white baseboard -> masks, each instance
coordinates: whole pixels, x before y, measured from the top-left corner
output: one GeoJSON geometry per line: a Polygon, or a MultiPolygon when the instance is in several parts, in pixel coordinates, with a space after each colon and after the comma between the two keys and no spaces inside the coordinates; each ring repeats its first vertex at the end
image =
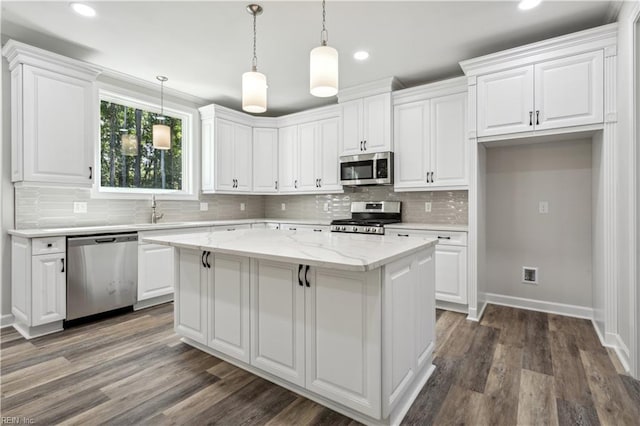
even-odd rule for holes
{"type": "Polygon", "coordinates": [[[487,305],[487,301],[486,300],[478,303],[481,303],[481,308],[480,306],[479,313],[477,308],[469,308],[469,312],[467,317],[467,321],[468,320],[476,322],[480,322],[481,319],[483,315],[487,305]]]}
{"type": "Polygon", "coordinates": [[[14,318],[13,314],[8,314],[0,316],[0,328],[4,328],[12,326],[14,322],[14,318]]]}
{"type": "Polygon", "coordinates": [[[543,312],[579,318],[589,319],[593,319],[593,308],[552,302],[542,301],[531,299],[488,293],[487,293],[485,293],[486,302],[494,304],[518,308],[543,312]]]}
{"type": "Polygon", "coordinates": [[[614,350],[623,367],[627,373],[629,373],[631,364],[630,359],[630,352],[627,346],[619,335],[616,335],[615,341],[616,340],[615,344],[611,346],[614,350]]]}
{"type": "Polygon", "coordinates": [[[469,309],[468,305],[464,304],[454,303],[451,302],[438,300],[436,299],[435,307],[439,309],[456,312],[465,314],[469,314],[469,309]]]}

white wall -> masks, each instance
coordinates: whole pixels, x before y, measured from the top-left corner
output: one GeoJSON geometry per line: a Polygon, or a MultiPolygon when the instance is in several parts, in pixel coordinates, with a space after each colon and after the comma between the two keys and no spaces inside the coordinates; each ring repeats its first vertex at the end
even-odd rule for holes
{"type": "Polygon", "coordinates": [[[592,308],[592,288],[591,247],[592,243],[591,214],[591,175],[592,157],[590,140],[581,140],[531,144],[487,149],[486,172],[486,210],[487,292],[495,294],[592,308]],[[522,284],[522,266],[539,267],[539,285],[522,284]],[[549,214],[538,214],[538,201],[548,201],[549,214]]]}

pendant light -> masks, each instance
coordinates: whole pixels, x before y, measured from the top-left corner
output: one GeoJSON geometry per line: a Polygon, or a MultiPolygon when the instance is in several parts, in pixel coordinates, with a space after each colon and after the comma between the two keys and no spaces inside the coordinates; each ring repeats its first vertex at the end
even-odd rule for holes
{"type": "Polygon", "coordinates": [[[336,95],[338,91],[338,53],[336,49],[327,45],[328,39],[328,32],[326,28],[326,17],[325,0],[322,0],[322,19],[321,46],[314,48],[310,53],[310,92],[313,96],[320,97],[328,97],[336,95]]]}
{"type": "MultiPolygon", "coordinates": [[[[161,150],[169,150],[171,147],[171,132],[170,127],[165,124],[154,124],[152,129],[153,137],[153,148],[161,150]]],[[[166,117],[164,117],[163,106],[163,87],[164,83],[169,79],[164,76],[157,76],[156,78],[160,81],[161,85],[161,110],[160,115],[156,117],[158,121],[163,122],[165,121],[166,117]]]]}
{"type": "Polygon", "coordinates": [[[125,107],[124,112],[124,121],[123,128],[120,129],[121,133],[122,131],[121,140],[122,154],[126,156],[138,156],[138,149],[137,138],[135,134],[128,133],[127,122],[127,107],[125,107]]]}
{"type": "Polygon", "coordinates": [[[251,4],[246,7],[248,12],[253,16],[253,54],[251,72],[245,72],[242,76],[242,109],[247,112],[252,113],[262,113],[266,111],[267,107],[267,84],[265,75],[257,71],[256,38],[256,16],[262,13],[264,9],[259,5],[255,4],[251,4]]]}

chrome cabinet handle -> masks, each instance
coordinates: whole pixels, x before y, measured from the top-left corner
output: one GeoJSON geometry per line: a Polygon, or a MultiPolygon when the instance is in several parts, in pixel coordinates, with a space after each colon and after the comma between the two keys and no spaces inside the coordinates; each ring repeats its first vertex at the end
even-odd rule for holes
{"type": "Polygon", "coordinates": [[[529,125],[530,126],[534,125],[533,124],[533,111],[529,111],[530,120],[529,125]]]}
{"type": "Polygon", "coordinates": [[[62,267],[61,272],[64,273],[65,271],[65,260],[63,257],[61,260],[62,267]]]}
{"type": "Polygon", "coordinates": [[[536,125],[537,125],[541,124],[539,122],[539,115],[540,111],[538,110],[536,110],[536,125]]]}

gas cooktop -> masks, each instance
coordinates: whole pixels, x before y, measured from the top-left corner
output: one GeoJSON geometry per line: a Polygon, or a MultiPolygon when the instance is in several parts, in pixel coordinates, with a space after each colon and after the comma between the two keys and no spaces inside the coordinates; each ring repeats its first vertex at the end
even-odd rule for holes
{"type": "Polygon", "coordinates": [[[401,202],[393,201],[380,201],[378,202],[352,202],[351,207],[352,219],[345,219],[335,220],[331,222],[331,232],[358,233],[373,234],[384,235],[384,224],[397,223],[401,221],[401,202]]]}

